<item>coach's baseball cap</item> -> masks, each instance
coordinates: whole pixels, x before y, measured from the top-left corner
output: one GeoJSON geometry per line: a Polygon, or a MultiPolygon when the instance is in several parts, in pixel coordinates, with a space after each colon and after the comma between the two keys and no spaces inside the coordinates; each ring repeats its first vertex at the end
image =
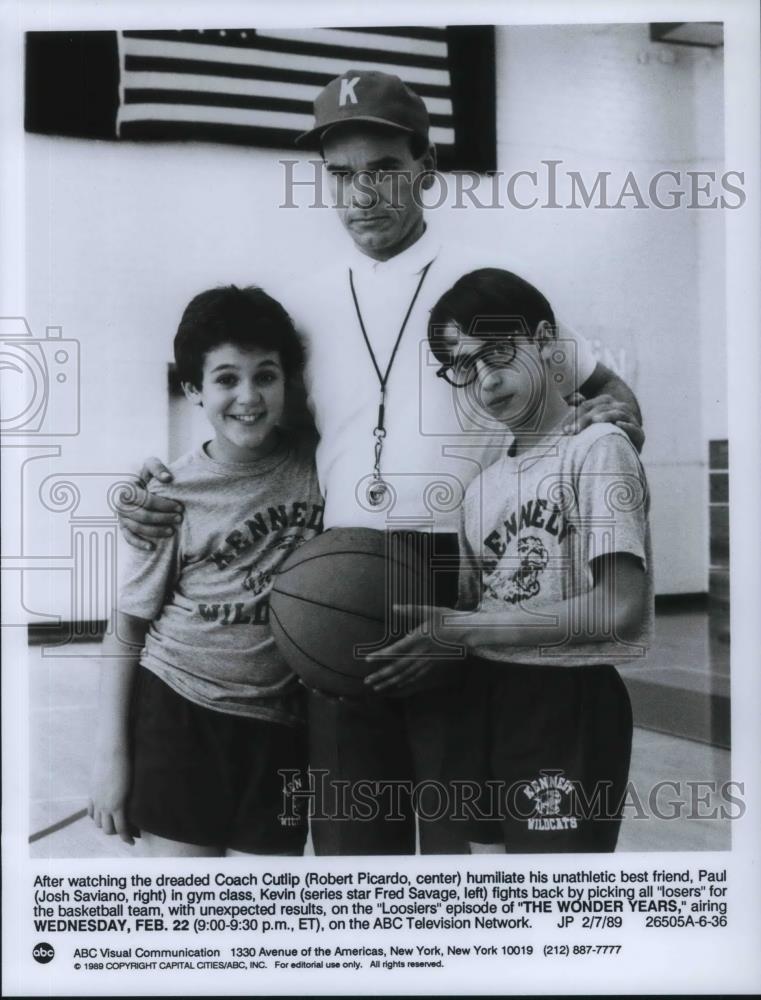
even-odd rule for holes
{"type": "Polygon", "coordinates": [[[364,121],[388,126],[402,131],[427,137],[430,121],[424,101],[408,87],[398,76],[378,71],[350,70],[329,82],[314,100],[315,125],[312,129],[300,135],[296,140],[299,145],[317,145],[324,132],[330,127],[345,122],[364,121]]]}

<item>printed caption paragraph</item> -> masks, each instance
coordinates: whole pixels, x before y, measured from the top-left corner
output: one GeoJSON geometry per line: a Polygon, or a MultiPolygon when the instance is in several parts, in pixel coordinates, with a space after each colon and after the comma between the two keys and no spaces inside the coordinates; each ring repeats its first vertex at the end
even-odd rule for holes
{"type": "Polygon", "coordinates": [[[579,956],[615,957],[624,951],[627,930],[668,930],[728,927],[727,870],[696,867],[562,871],[512,870],[504,866],[498,871],[471,870],[409,874],[393,871],[245,872],[58,876],[38,873],[33,879],[33,924],[40,941],[38,962],[67,957],[76,971],[236,970],[444,968],[453,962],[579,956]]]}

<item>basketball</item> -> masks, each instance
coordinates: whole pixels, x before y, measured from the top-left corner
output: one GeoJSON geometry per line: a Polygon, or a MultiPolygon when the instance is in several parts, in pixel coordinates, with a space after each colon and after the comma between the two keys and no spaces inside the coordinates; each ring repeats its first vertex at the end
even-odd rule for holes
{"type": "Polygon", "coordinates": [[[270,624],[276,643],[290,667],[308,686],[335,695],[359,696],[373,694],[362,679],[383,665],[365,660],[366,655],[404,636],[415,623],[401,620],[393,612],[393,604],[430,604],[429,584],[418,567],[425,564],[420,558],[421,535],[391,534],[370,529],[331,529],[296,549],[287,559],[274,579],[270,597],[270,624]]]}

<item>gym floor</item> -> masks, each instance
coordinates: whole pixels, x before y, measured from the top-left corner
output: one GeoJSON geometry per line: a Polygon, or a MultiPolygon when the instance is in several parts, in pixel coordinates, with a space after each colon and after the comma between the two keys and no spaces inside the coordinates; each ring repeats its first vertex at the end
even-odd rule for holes
{"type": "MultiPolygon", "coordinates": [[[[90,643],[67,647],[67,657],[42,656],[42,647],[30,648],[31,720],[30,777],[31,799],[31,857],[40,858],[133,857],[140,847],[132,848],[98,831],[85,814],[95,712],[99,645],[90,643]]],[[[643,819],[635,809],[627,810],[618,845],[618,852],[697,850],[727,850],[732,846],[729,819],[680,816],[666,819],[677,796],[665,783],[658,801],[662,818],[654,816],[648,804],[652,789],[660,782],[711,781],[720,783],[730,779],[730,752],[717,747],[639,727],[635,729],[630,781],[648,814],[643,819]]],[[[659,619],[656,624],[656,640],[651,655],[653,659],[667,651],[675,668],[673,623],[659,619]]],[[[705,612],[694,612],[678,623],[687,636],[708,627],[705,612]]]]}

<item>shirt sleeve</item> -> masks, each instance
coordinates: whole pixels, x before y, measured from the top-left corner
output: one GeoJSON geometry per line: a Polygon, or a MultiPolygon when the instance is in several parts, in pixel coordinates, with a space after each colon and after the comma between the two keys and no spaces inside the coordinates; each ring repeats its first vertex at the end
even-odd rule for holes
{"type": "Polygon", "coordinates": [[[591,344],[584,336],[561,323],[558,328],[557,348],[552,350],[549,360],[550,369],[556,376],[560,376],[556,383],[564,397],[577,391],[593,373],[597,363],[591,344]]]}
{"type": "Polygon", "coordinates": [[[624,433],[612,431],[598,438],[591,446],[585,457],[579,474],[578,489],[578,505],[581,529],[586,546],[588,563],[599,556],[617,553],[628,553],[637,557],[647,572],[649,559],[648,528],[649,496],[644,470],[634,447],[624,433]]]}
{"type": "Polygon", "coordinates": [[[119,571],[119,595],[118,608],[120,612],[149,621],[155,621],[172,592],[179,576],[180,560],[180,536],[183,528],[179,525],[170,537],[155,539],[155,548],[151,551],[138,550],[126,543],[120,544],[119,551],[120,560],[119,571]]]}

